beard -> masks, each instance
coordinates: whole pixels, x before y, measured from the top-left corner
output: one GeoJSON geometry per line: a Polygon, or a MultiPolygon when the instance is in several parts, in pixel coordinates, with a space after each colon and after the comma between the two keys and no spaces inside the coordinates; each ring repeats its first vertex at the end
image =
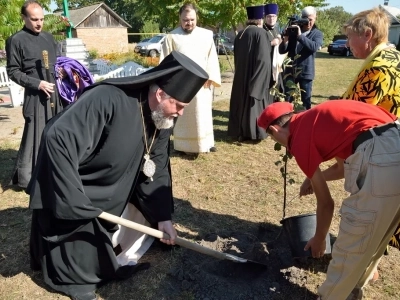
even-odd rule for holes
{"type": "Polygon", "coordinates": [[[190,27],[186,28],[187,27],[182,27],[182,28],[185,32],[189,34],[193,32],[192,31],[194,30],[194,27],[190,27]]]}
{"type": "Polygon", "coordinates": [[[166,118],[164,114],[163,103],[160,103],[157,107],[157,109],[156,110],[151,112],[151,116],[156,128],[159,129],[168,129],[174,126],[174,120],[171,118],[167,117],[166,118]]]}

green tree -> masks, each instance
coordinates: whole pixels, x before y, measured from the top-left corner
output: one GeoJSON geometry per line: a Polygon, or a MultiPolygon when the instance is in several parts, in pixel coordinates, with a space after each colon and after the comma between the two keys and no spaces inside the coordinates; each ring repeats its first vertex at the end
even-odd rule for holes
{"type": "MultiPolygon", "coordinates": [[[[99,1],[97,0],[68,0],[68,4],[69,8],[76,8],[84,6],[86,6],[99,3],[99,1]]],[[[57,5],[57,9],[63,9],[63,0],[56,0],[55,2],[57,5]]],[[[108,5],[110,6],[112,2],[118,2],[120,1],[115,1],[105,0],[101,2],[103,2],[108,5]]]]}
{"type": "Polygon", "coordinates": [[[336,35],[341,35],[342,33],[342,28],[345,23],[353,16],[351,13],[345,11],[343,7],[339,6],[329,8],[318,12],[318,21],[319,23],[321,16],[325,20],[329,20],[335,24],[337,28],[337,31],[333,34],[336,35]]]}
{"type": "MultiPolygon", "coordinates": [[[[148,21],[159,24],[160,31],[168,31],[178,26],[179,22],[178,10],[180,6],[189,1],[187,0],[153,0],[149,1],[129,0],[106,0],[105,3],[133,27],[129,32],[137,32],[142,31],[145,21],[148,21]]],[[[219,28],[237,31],[239,24],[244,24],[247,18],[246,11],[246,6],[255,5],[261,5],[266,2],[262,0],[191,0],[199,8],[199,16],[198,25],[203,27],[207,26],[215,29],[219,28]]],[[[287,17],[293,14],[299,14],[304,6],[313,6],[317,8],[327,7],[328,3],[324,0],[278,0],[279,8],[279,19],[282,25],[287,23],[287,17]]],[[[98,0],[69,0],[70,8],[90,5],[98,2],[98,0]]],[[[62,9],[62,0],[56,0],[59,9],[62,9]]]]}
{"type": "Polygon", "coordinates": [[[337,35],[340,29],[338,28],[340,27],[338,23],[335,19],[330,18],[330,16],[323,11],[319,12],[318,12],[317,16],[318,24],[318,29],[322,31],[324,35],[323,42],[323,47],[327,46],[333,39],[334,36],[337,35]]]}
{"type": "MultiPolygon", "coordinates": [[[[21,17],[20,11],[23,4],[25,0],[15,0],[11,1],[7,0],[0,0],[0,49],[5,49],[5,42],[8,37],[20,30],[23,26],[23,21],[21,17]]],[[[59,33],[66,28],[65,24],[59,16],[49,15],[45,15],[44,30],[51,32],[55,37],[57,39],[61,39],[64,37],[59,33]]],[[[51,0],[46,0],[41,2],[44,9],[49,10],[49,7],[51,0]]]]}
{"type": "MultiPolygon", "coordinates": [[[[146,21],[143,26],[141,30],[141,32],[146,33],[160,33],[159,24],[152,21],[146,21]]],[[[146,38],[150,38],[154,35],[148,34],[143,34],[142,36],[141,34],[141,39],[146,38]]]]}
{"type": "Polygon", "coordinates": [[[0,19],[0,49],[5,49],[5,42],[8,37],[22,28],[23,24],[20,14],[20,9],[22,5],[23,1],[18,1],[12,2],[10,1],[0,0],[0,12],[1,10],[0,19]]]}
{"type": "MultiPolygon", "coordinates": [[[[208,26],[212,28],[216,28],[231,29],[237,32],[237,25],[245,23],[247,18],[246,7],[253,5],[262,5],[266,1],[254,0],[195,0],[191,3],[195,3],[199,10],[199,20],[198,22],[200,26],[208,26]]],[[[171,29],[177,26],[179,21],[178,14],[179,7],[187,1],[165,0],[153,0],[151,1],[137,1],[136,8],[145,18],[154,18],[162,26],[171,29]]],[[[293,14],[299,14],[302,8],[309,5],[321,8],[328,5],[325,0],[278,0],[279,8],[279,18],[282,24],[287,22],[287,17],[293,14]]]]}

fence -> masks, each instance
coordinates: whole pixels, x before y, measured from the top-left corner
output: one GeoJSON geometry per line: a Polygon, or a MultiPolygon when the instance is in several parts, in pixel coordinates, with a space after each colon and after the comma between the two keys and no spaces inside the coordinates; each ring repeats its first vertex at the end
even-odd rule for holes
{"type": "MultiPolygon", "coordinates": [[[[96,74],[93,76],[95,81],[102,79],[111,78],[117,78],[131,76],[136,76],[146,71],[151,68],[146,68],[134,62],[128,62],[123,65],[119,67],[115,65],[109,65],[104,62],[100,60],[96,60],[92,62],[95,64],[99,74],[96,74]]],[[[13,86],[17,84],[10,80],[7,74],[5,67],[0,67],[0,87],[9,87],[13,86]]]]}
{"type": "Polygon", "coordinates": [[[93,76],[95,81],[101,80],[102,79],[113,78],[117,78],[131,76],[136,76],[146,71],[151,68],[145,68],[142,66],[134,62],[128,62],[123,65],[119,67],[115,66],[116,65],[108,66],[103,66],[104,62],[98,61],[96,62],[99,73],[100,74],[96,74],[93,76]]]}
{"type": "Polygon", "coordinates": [[[0,87],[6,87],[11,86],[16,84],[11,80],[9,78],[7,74],[6,69],[5,67],[0,67],[0,87]]]}

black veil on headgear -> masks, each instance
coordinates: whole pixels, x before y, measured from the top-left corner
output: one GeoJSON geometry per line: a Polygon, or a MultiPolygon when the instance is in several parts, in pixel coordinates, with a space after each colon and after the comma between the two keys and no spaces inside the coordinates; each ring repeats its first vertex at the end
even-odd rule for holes
{"type": "Polygon", "coordinates": [[[102,84],[110,84],[125,89],[139,89],[150,85],[153,83],[157,84],[163,91],[180,102],[189,103],[208,79],[208,73],[192,60],[183,54],[173,50],[159,65],[137,76],[132,76],[120,78],[107,79],[95,84],[94,86],[102,84]]]}

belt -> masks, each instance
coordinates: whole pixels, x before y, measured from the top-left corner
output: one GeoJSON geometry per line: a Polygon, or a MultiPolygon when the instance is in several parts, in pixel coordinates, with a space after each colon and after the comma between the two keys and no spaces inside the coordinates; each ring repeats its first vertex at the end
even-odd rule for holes
{"type": "Polygon", "coordinates": [[[396,123],[390,123],[383,125],[375,127],[373,127],[368,130],[363,132],[357,136],[353,143],[353,153],[357,148],[357,147],[366,141],[373,138],[374,137],[370,130],[373,130],[377,136],[379,136],[384,132],[390,129],[398,126],[398,125],[397,121],[396,123]]]}

